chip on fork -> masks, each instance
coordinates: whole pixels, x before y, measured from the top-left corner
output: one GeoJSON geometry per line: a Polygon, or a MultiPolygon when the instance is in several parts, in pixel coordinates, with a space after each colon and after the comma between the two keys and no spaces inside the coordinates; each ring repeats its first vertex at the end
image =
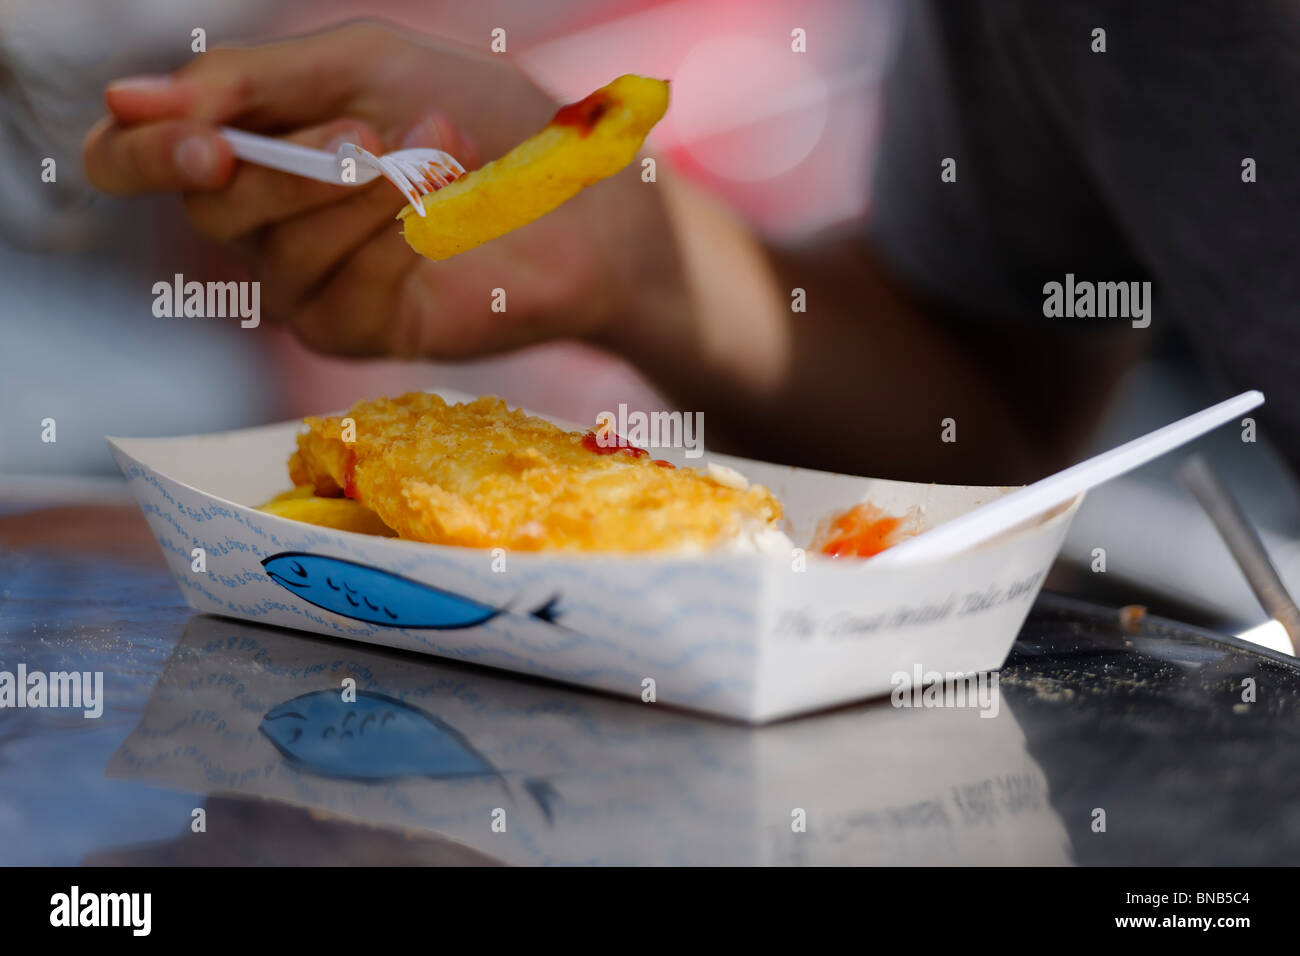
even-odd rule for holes
{"type": "Polygon", "coordinates": [[[382,175],[404,194],[417,215],[425,216],[422,197],[447,185],[465,174],[465,169],[453,156],[441,150],[423,147],[404,149],[378,156],[354,144],[344,142],[335,153],[302,146],[277,139],[224,127],[219,131],[240,159],[300,176],[338,185],[363,185],[382,175]],[[349,159],[354,164],[350,167],[345,164],[349,159]]]}

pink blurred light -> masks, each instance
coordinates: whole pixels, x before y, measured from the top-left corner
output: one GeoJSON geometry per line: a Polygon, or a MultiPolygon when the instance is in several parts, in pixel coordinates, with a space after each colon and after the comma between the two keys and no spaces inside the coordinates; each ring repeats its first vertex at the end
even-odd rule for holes
{"type": "Polygon", "coordinates": [[[576,98],[626,71],[664,77],[673,84],[668,116],[652,133],[646,148],[667,160],[681,173],[721,195],[765,232],[794,236],[860,215],[864,209],[877,86],[884,53],[880,38],[889,16],[886,3],[839,0],[810,0],[797,4],[775,0],[678,0],[563,29],[564,34],[533,43],[523,55],[523,65],[562,99],[576,98]],[[791,31],[798,26],[807,32],[807,53],[791,51],[791,31]]]}
{"type": "Polygon", "coordinates": [[[828,109],[826,84],[806,57],[767,37],[731,34],[699,41],[685,56],[673,78],[674,108],[667,119],[687,150],[701,164],[720,176],[739,181],[766,181],[793,169],[811,154],[825,130],[828,109]]]}

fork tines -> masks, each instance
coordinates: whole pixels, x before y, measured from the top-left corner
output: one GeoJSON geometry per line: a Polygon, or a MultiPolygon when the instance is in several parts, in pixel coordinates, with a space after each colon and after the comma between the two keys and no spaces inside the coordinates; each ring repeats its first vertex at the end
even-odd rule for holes
{"type": "Polygon", "coordinates": [[[377,156],[359,147],[349,145],[348,150],[353,151],[367,163],[375,168],[407,197],[416,213],[422,217],[426,214],[420,197],[442,188],[464,175],[466,170],[454,157],[440,150],[425,149],[402,151],[409,153],[429,154],[427,159],[422,155],[417,158],[397,155],[377,156]]]}

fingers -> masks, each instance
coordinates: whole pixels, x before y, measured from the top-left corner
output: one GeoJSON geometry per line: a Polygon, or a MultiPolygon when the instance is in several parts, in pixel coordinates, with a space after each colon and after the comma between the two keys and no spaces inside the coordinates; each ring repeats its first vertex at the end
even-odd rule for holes
{"type": "Polygon", "coordinates": [[[564,324],[571,320],[571,310],[560,304],[574,302],[573,280],[557,277],[569,255],[555,248],[572,246],[549,239],[509,242],[493,251],[482,247],[465,254],[452,269],[414,254],[399,231],[385,225],[361,244],[288,315],[287,324],[307,346],[329,354],[455,360],[523,346],[568,333],[569,325],[546,322],[546,315],[560,315],[564,324]],[[489,293],[504,272],[510,274],[522,294],[518,309],[512,300],[509,314],[491,312],[489,293]]]}
{"type": "MultiPolygon", "coordinates": [[[[391,259],[401,266],[421,261],[400,236],[401,226],[393,219],[404,203],[402,195],[385,181],[380,180],[356,194],[331,195],[332,202],[318,204],[296,217],[269,228],[256,248],[257,268],[267,275],[264,290],[273,304],[281,307],[281,314],[291,317],[300,303],[316,294],[325,282],[341,287],[332,277],[346,267],[355,275],[360,268],[375,283],[386,273],[376,265],[391,259]]],[[[445,115],[432,110],[407,128],[383,137],[388,149],[427,146],[476,159],[476,147],[445,115]]],[[[373,318],[388,323],[388,317],[363,308],[353,320],[359,322],[373,318]]],[[[325,187],[328,191],[343,187],[325,187]]],[[[366,145],[374,151],[384,150],[366,145]]]]}
{"type": "Polygon", "coordinates": [[[370,78],[371,71],[357,65],[384,61],[400,38],[378,25],[362,23],[318,34],[248,48],[220,48],[201,54],[172,75],[127,77],[109,85],[105,98],[110,112],[123,123],[138,123],[185,117],[213,123],[232,123],[251,130],[303,127],[347,112],[346,103],[370,78]]]}
{"type": "Polygon", "coordinates": [[[117,194],[157,191],[211,189],[222,185],[232,173],[235,163],[231,148],[209,126],[192,120],[171,120],[132,127],[123,127],[106,117],[92,128],[83,147],[83,160],[90,182],[104,191],[117,194]]]}
{"type": "MultiPolygon", "coordinates": [[[[220,242],[228,242],[253,233],[269,225],[293,218],[346,197],[357,188],[372,188],[328,184],[247,163],[240,163],[228,183],[219,191],[189,193],[185,199],[186,210],[194,226],[207,237],[220,242]]],[[[282,138],[289,142],[333,152],[344,142],[353,143],[373,152],[383,152],[381,136],[368,124],[355,119],[340,119],[312,128],[298,131],[282,138]]]]}
{"type": "Polygon", "coordinates": [[[123,78],[110,83],[105,91],[105,103],[113,117],[125,125],[186,116],[193,105],[195,97],[193,89],[186,84],[180,83],[171,75],[149,75],[123,78]]]}
{"type": "MultiPolygon", "coordinates": [[[[385,181],[378,181],[330,204],[269,228],[257,244],[255,270],[264,277],[264,294],[280,314],[288,315],[380,230],[390,233],[400,232],[400,225],[393,219],[404,203],[402,195],[385,181]]],[[[406,247],[401,258],[408,262],[416,255],[406,247]]]]}
{"type": "Polygon", "coordinates": [[[309,127],[350,112],[342,107],[371,75],[356,64],[391,60],[397,36],[374,24],[358,24],[318,35],[250,48],[221,48],[202,54],[173,75],[128,77],[109,85],[104,95],[112,120],[101,121],[89,132],[83,151],[88,176],[97,187],[115,193],[167,190],[203,190],[223,186],[235,166],[230,148],[211,126],[226,123],[253,130],[309,127]]]}
{"type": "Polygon", "coordinates": [[[420,338],[424,310],[401,309],[407,279],[414,271],[436,268],[435,264],[413,254],[395,225],[382,227],[370,236],[289,314],[287,323],[298,338],[311,348],[326,354],[365,357],[383,356],[416,357],[425,355],[420,338]]]}

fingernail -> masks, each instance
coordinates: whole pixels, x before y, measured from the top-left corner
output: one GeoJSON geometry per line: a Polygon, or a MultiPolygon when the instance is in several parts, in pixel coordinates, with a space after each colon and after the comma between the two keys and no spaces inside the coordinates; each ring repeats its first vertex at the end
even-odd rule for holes
{"type": "Polygon", "coordinates": [[[408,130],[401,140],[400,148],[429,147],[438,148],[442,145],[437,123],[433,117],[426,117],[408,130]]]}
{"type": "Polygon", "coordinates": [[[114,92],[152,93],[166,91],[174,85],[173,77],[169,75],[141,75],[122,78],[109,82],[107,89],[114,92]]]}
{"type": "Polygon", "coordinates": [[[335,136],[328,141],[324,148],[328,152],[336,152],[343,145],[349,143],[360,146],[362,142],[362,136],[359,130],[352,129],[335,136]]]}
{"type": "Polygon", "coordinates": [[[217,151],[208,137],[201,135],[192,135],[182,140],[175,149],[174,160],[177,167],[189,181],[198,183],[207,182],[215,172],[218,160],[217,151]]]}

